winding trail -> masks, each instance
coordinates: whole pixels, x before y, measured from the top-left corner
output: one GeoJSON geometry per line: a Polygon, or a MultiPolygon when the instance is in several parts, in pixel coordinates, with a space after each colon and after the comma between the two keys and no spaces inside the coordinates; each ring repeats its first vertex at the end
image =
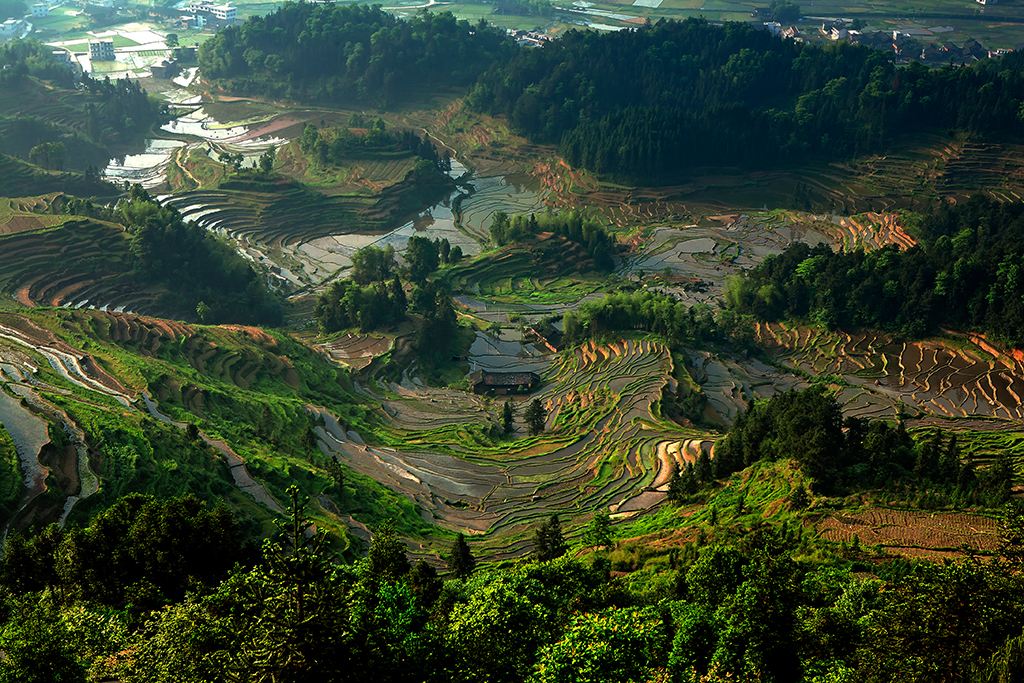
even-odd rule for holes
{"type": "MultiPolygon", "coordinates": [[[[232,449],[225,441],[211,438],[200,430],[200,438],[208,445],[220,452],[226,460],[231,474],[236,486],[266,508],[278,513],[283,513],[284,509],[271,495],[263,484],[254,479],[246,467],[245,460],[232,449]]],[[[141,397],[147,411],[152,417],[165,424],[171,425],[182,430],[186,430],[186,423],[176,421],[160,411],[155,401],[148,394],[143,393],[141,397]]]]}

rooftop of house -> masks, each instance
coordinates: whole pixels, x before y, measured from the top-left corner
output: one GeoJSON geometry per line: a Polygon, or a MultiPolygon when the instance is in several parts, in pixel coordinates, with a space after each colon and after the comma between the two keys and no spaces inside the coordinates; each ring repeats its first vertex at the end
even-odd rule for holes
{"type": "Polygon", "coordinates": [[[475,384],[482,384],[486,386],[492,386],[499,387],[508,386],[529,385],[538,381],[539,377],[536,373],[528,372],[487,372],[478,370],[470,374],[470,380],[475,384]]]}

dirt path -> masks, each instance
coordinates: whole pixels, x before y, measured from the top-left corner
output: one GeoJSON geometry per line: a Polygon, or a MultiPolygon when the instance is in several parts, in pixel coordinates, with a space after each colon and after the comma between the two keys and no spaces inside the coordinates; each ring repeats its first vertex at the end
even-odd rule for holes
{"type": "Polygon", "coordinates": [[[174,155],[173,162],[178,169],[195,185],[195,189],[201,189],[202,184],[191,172],[181,160],[181,158],[191,149],[190,145],[185,147],[181,148],[174,155]]]}
{"type": "MultiPolygon", "coordinates": [[[[240,456],[224,441],[212,438],[200,431],[199,436],[205,443],[218,451],[224,456],[236,486],[266,508],[278,513],[284,513],[282,506],[272,497],[263,484],[254,479],[245,466],[245,460],[240,456]]],[[[171,425],[183,430],[188,426],[184,423],[176,421],[160,411],[157,405],[147,394],[143,393],[142,399],[148,413],[162,423],[171,425]]]]}

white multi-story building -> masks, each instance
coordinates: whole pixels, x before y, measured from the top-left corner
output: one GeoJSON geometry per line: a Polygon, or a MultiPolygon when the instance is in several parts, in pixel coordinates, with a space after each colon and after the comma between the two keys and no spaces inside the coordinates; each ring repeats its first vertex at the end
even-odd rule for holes
{"type": "Polygon", "coordinates": [[[202,16],[213,19],[221,23],[234,23],[237,19],[237,9],[234,5],[228,4],[216,4],[201,0],[190,3],[188,10],[197,17],[202,16]]]}
{"type": "Polygon", "coordinates": [[[228,4],[210,5],[210,13],[219,20],[230,23],[235,21],[237,18],[237,9],[232,5],[228,4]]]}
{"type": "Polygon", "coordinates": [[[26,27],[24,22],[19,19],[10,18],[0,23],[0,40],[4,40],[16,38],[22,34],[26,27]]]}
{"type": "Polygon", "coordinates": [[[89,42],[90,59],[93,61],[113,61],[116,59],[113,41],[109,40],[95,40],[89,42]]]}

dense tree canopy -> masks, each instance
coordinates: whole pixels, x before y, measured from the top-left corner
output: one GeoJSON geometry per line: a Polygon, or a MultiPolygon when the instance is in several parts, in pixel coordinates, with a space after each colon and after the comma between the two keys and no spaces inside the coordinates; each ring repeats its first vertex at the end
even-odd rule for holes
{"type": "Polygon", "coordinates": [[[165,502],[132,496],[85,529],[63,532],[54,526],[32,538],[10,536],[0,584],[0,682],[109,680],[152,683],[233,681],[328,681],[598,683],[609,681],[915,681],[1016,680],[1022,673],[1019,638],[1024,626],[1024,578],[1007,562],[848,564],[809,560],[798,534],[764,525],[721,532],[722,537],[689,545],[672,563],[635,581],[613,578],[604,560],[557,559],[491,565],[442,580],[426,564],[409,565],[402,542],[385,528],[375,535],[367,558],[346,565],[330,555],[318,534],[308,535],[299,509],[257,556],[242,553],[229,519],[189,499],[165,502]],[[70,559],[80,559],[95,576],[84,583],[70,559]],[[150,596],[124,607],[126,597],[150,596]]]}
{"type": "Polygon", "coordinates": [[[132,603],[136,608],[153,608],[184,598],[186,591],[202,584],[210,586],[225,578],[229,570],[246,555],[240,526],[225,508],[209,508],[193,495],[161,501],[149,496],[134,494],[121,499],[98,515],[87,529],[66,530],[54,525],[35,535],[13,533],[7,538],[0,574],[3,585],[17,595],[58,586],[65,595],[79,595],[108,606],[120,608],[132,603]]]}
{"type": "Polygon", "coordinates": [[[441,155],[427,137],[422,137],[413,131],[388,129],[384,121],[379,118],[368,122],[360,113],[352,116],[349,127],[341,127],[320,129],[307,123],[299,140],[300,149],[319,164],[340,166],[352,160],[384,154],[407,152],[429,162],[445,173],[451,170],[450,159],[446,151],[441,155]]]}
{"type": "Polygon", "coordinates": [[[53,59],[52,48],[34,40],[11,40],[0,44],[0,84],[8,85],[17,83],[30,76],[54,82],[66,86],[73,85],[76,79],[74,73],[53,59]]]}
{"type": "Polygon", "coordinates": [[[501,30],[482,22],[473,26],[448,14],[423,13],[405,21],[377,7],[312,3],[289,3],[269,15],[253,17],[240,26],[226,28],[200,47],[199,62],[205,76],[247,92],[335,102],[354,102],[389,106],[421,96],[437,88],[471,85],[484,68],[512,51],[512,44],[501,30]]]}
{"type": "Polygon", "coordinates": [[[397,323],[405,319],[407,307],[407,299],[401,283],[396,275],[390,282],[376,281],[363,287],[354,280],[344,279],[335,282],[319,297],[315,311],[315,316],[322,331],[331,332],[356,327],[363,331],[369,331],[397,323]]]}
{"type": "Polygon", "coordinates": [[[734,309],[768,320],[796,317],[839,329],[881,328],[914,338],[933,333],[943,326],[989,332],[1011,345],[1024,344],[1024,203],[1012,204],[976,197],[956,205],[942,205],[924,218],[917,230],[921,244],[902,253],[893,247],[870,252],[854,251],[835,253],[828,247],[795,243],[780,255],[770,257],[740,279],[730,283],[727,300],[734,309]]]}
{"type": "Polygon", "coordinates": [[[264,278],[235,250],[195,224],[184,220],[175,209],[158,205],[140,186],[133,186],[128,196],[118,203],[113,216],[127,227],[131,235],[131,248],[136,275],[142,279],[170,285],[173,303],[187,309],[204,310],[203,322],[249,322],[275,324],[280,322],[282,314],[281,302],[268,288],[264,278]]]}
{"type": "Polygon", "coordinates": [[[674,345],[710,341],[723,334],[728,334],[731,324],[729,312],[719,315],[717,319],[713,310],[705,305],[689,305],[668,295],[645,290],[610,294],[601,299],[587,302],[565,313],[563,317],[564,340],[571,343],[615,333],[631,331],[643,331],[658,334],[674,345]]]}
{"type": "MultiPolygon", "coordinates": [[[[835,492],[871,488],[915,490],[919,502],[985,503],[991,506],[1001,505],[1008,499],[1014,475],[1007,459],[998,458],[986,468],[978,470],[973,463],[962,458],[955,435],[948,436],[938,432],[915,442],[902,422],[892,425],[882,420],[844,419],[838,401],[820,386],[803,391],[788,391],[767,400],[752,403],[738,418],[726,437],[716,444],[713,475],[720,477],[762,460],[794,459],[822,492],[835,492]]],[[[709,480],[708,473],[702,473],[698,471],[683,473],[705,483],[709,480]]]]}
{"type": "Polygon", "coordinates": [[[931,70],[918,64],[898,68],[885,53],[848,45],[799,44],[778,39],[749,25],[730,23],[720,26],[693,19],[681,22],[663,21],[640,29],[615,32],[571,31],[540,49],[520,50],[513,59],[495,64],[477,83],[468,102],[482,111],[507,115],[515,129],[535,140],[557,144],[569,161],[602,174],[662,183],[698,166],[762,167],[789,163],[814,155],[843,156],[883,149],[898,135],[929,128],[962,129],[990,135],[1019,134],[1023,125],[1019,111],[1024,93],[1024,53],[971,65],[931,70]]]}

